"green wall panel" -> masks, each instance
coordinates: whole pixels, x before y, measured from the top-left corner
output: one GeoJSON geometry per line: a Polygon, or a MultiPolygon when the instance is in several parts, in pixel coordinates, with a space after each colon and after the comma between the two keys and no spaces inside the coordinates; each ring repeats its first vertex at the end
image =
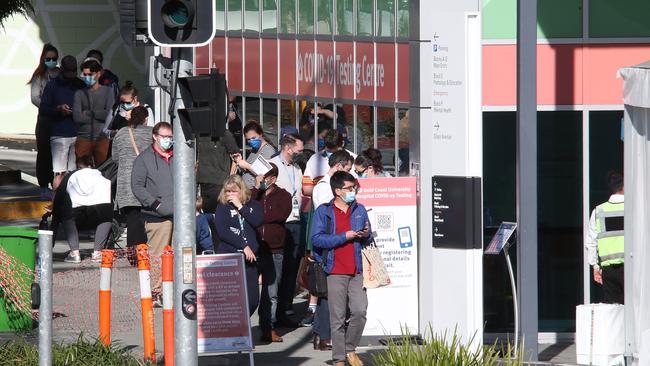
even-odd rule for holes
{"type": "Polygon", "coordinates": [[[650,37],[650,21],[648,21],[648,15],[650,11],[650,1],[646,0],[590,0],[589,11],[589,32],[591,37],[650,37]]]}
{"type": "MultiPolygon", "coordinates": [[[[582,0],[538,0],[538,37],[543,38],[578,38],[582,37],[582,0]]],[[[512,39],[516,38],[516,0],[483,0],[483,39],[512,39]]]]}

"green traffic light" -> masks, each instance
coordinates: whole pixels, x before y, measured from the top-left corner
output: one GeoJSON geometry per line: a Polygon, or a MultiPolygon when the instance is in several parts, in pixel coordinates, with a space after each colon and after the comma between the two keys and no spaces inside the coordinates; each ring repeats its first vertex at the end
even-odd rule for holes
{"type": "Polygon", "coordinates": [[[185,27],[190,21],[190,11],[188,7],[184,2],[180,1],[168,1],[162,8],[162,15],[164,23],[169,27],[178,28],[185,27]]]}

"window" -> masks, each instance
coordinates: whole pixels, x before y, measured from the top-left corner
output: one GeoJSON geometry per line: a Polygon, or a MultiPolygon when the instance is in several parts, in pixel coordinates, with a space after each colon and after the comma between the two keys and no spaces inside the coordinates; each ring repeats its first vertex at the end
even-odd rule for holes
{"type": "Polygon", "coordinates": [[[314,34],[314,0],[299,0],[299,34],[314,34]]]}
{"type": "Polygon", "coordinates": [[[295,6],[296,2],[292,0],[280,0],[280,29],[281,33],[292,34],[296,33],[296,19],[295,6]]]}
{"type": "Polygon", "coordinates": [[[395,36],[395,4],[394,0],[377,0],[377,10],[376,14],[377,18],[376,31],[376,35],[379,37],[391,37],[395,36]]]}
{"type": "Polygon", "coordinates": [[[647,20],[647,15],[650,10],[650,2],[643,0],[613,1],[600,0],[591,0],[589,3],[589,36],[594,37],[650,37],[650,25],[647,20]]]}
{"type": "Polygon", "coordinates": [[[410,170],[410,159],[409,130],[409,109],[399,109],[398,112],[398,156],[397,165],[399,176],[409,176],[410,170]]]}
{"type": "Polygon", "coordinates": [[[377,108],[377,149],[382,153],[382,164],[386,172],[387,172],[396,177],[396,153],[395,118],[395,108],[377,108]]]}
{"type": "Polygon", "coordinates": [[[226,0],[216,0],[216,30],[220,31],[224,31],[226,30],[225,25],[225,5],[226,0]]]}
{"type": "Polygon", "coordinates": [[[280,100],[280,114],[281,128],[288,127],[296,127],[297,116],[296,109],[296,101],[292,100],[280,100]]]}
{"type": "Polygon", "coordinates": [[[354,31],[354,15],[353,17],[354,5],[353,0],[337,0],[337,35],[352,35],[354,31]]]}
{"type": "Polygon", "coordinates": [[[262,26],[262,32],[277,33],[277,5],[275,0],[263,0],[262,26]]]}
{"type": "Polygon", "coordinates": [[[229,31],[240,31],[242,28],[242,4],[241,0],[228,0],[228,16],[227,20],[228,22],[227,26],[229,31]]]}
{"type": "Polygon", "coordinates": [[[278,135],[278,101],[275,99],[262,99],[263,111],[263,127],[264,133],[268,141],[277,147],[278,135]]]}
{"type": "MultiPolygon", "coordinates": [[[[598,205],[604,202],[609,198],[610,194],[606,181],[607,174],[611,171],[623,171],[623,152],[622,127],[623,111],[595,111],[589,113],[589,204],[588,208],[590,213],[598,205]]],[[[603,293],[602,286],[596,285],[594,281],[591,281],[590,292],[592,302],[597,303],[603,301],[603,293]]]]}
{"type": "Polygon", "coordinates": [[[332,34],[333,24],[333,17],[332,0],[317,0],[317,34],[332,34]]]}
{"type": "Polygon", "coordinates": [[[373,36],[373,6],[373,0],[357,0],[357,6],[358,10],[357,15],[357,35],[362,36],[373,36]]]}
{"type": "Polygon", "coordinates": [[[245,30],[259,32],[260,30],[260,22],[259,18],[260,14],[259,4],[259,0],[244,0],[245,9],[244,14],[244,20],[245,30]]]}
{"type": "Polygon", "coordinates": [[[357,112],[356,129],[355,133],[356,137],[356,143],[354,152],[358,154],[367,148],[374,147],[374,115],[372,106],[362,106],[360,105],[356,107],[357,112]]]}
{"type": "Polygon", "coordinates": [[[397,16],[398,36],[401,37],[408,38],[410,35],[410,23],[409,19],[410,4],[410,0],[396,0],[398,3],[398,11],[397,16]]]}

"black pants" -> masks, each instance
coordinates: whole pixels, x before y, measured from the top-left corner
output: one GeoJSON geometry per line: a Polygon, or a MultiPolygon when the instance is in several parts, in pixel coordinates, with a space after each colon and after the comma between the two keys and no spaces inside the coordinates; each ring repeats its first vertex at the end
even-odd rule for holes
{"type": "Polygon", "coordinates": [[[39,115],[37,121],[35,131],[37,151],[36,166],[36,175],[38,182],[40,188],[47,188],[53,180],[53,173],[52,158],[50,140],[50,134],[49,127],[45,118],[39,115]]]}
{"type": "Polygon", "coordinates": [[[127,227],[127,246],[130,247],[135,246],[139,244],[147,243],[147,237],[144,222],[141,216],[141,208],[136,206],[130,206],[122,208],[122,212],[125,216],[127,227]]]}
{"type": "Polygon", "coordinates": [[[258,268],[256,263],[251,263],[246,260],[245,265],[247,288],[247,294],[249,306],[249,316],[252,316],[256,310],[259,304],[259,299],[260,295],[258,278],[259,274],[258,268]]]}
{"type": "Polygon", "coordinates": [[[624,304],[624,264],[616,264],[602,267],[602,272],[604,296],[604,303],[611,303],[624,304]]]}
{"type": "Polygon", "coordinates": [[[288,309],[292,306],[295,293],[297,275],[300,263],[304,255],[304,246],[301,242],[300,237],[301,228],[299,222],[285,223],[286,233],[284,248],[284,253],[282,275],[279,292],[279,303],[278,320],[287,319],[284,310],[288,309]]]}

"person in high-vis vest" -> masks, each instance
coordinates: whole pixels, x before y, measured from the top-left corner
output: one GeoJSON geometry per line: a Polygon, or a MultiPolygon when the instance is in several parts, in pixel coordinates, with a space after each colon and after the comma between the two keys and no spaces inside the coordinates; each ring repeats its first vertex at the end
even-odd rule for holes
{"type": "Polygon", "coordinates": [[[588,252],[589,263],[593,269],[594,281],[604,287],[604,303],[613,303],[624,304],[624,195],[623,174],[618,172],[610,172],[607,178],[608,185],[612,194],[607,201],[597,206],[591,213],[588,237],[586,238],[585,245],[588,252]]]}

